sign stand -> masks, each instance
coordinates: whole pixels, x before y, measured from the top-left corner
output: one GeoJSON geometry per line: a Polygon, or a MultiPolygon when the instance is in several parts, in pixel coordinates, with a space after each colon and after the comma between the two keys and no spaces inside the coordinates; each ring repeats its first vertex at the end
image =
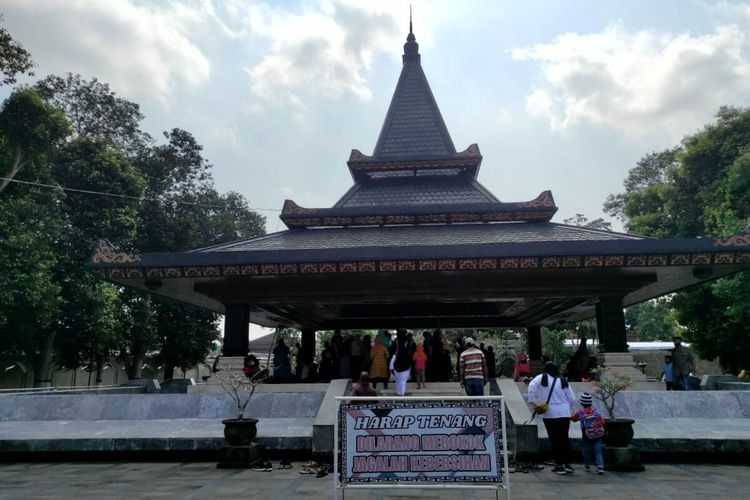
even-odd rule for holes
{"type": "MultiPolygon", "coordinates": [[[[374,489],[378,488],[401,489],[417,488],[422,489],[488,489],[495,490],[497,499],[499,500],[499,490],[504,488],[506,499],[510,500],[510,485],[508,459],[505,407],[504,397],[500,396],[443,396],[357,397],[337,396],[334,402],[335,410],[333,460],[333,500],[339,500],[339,491],[343,500],[347,489],[374,489]],[[495,448],[496,458],[501,451],[503,469],[502,480],[489,484],[482,484],[471,481],[458,481],[442,482],[438,479],[427,481],[420,481],[416,480],[400,482],[396,480],[381,479],[377,482],[370,482],[364,481],[355,485],[342,480],[344,471],[340,471],[339,462],[342,446],[346,444],[340,442],[340,429],[342,413],[341,403],[367,403],[390,402],[405,403],[412,402],[431,403],[431,408],[440,408],[440,402],[455,402],[467,402],[486,401],[499,403],[499,409],[502,437],[502,450],[495,448]]],[[[496,421],[493,427],[497,433],[496,421]]]]}

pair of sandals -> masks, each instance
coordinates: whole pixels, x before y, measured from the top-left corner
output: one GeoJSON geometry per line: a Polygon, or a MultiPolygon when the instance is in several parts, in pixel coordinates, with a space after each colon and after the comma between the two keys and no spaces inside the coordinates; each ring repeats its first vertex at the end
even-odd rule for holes
{"type": "Polygon", "coordinates": [[[255,467],[254,466],[251,470],[255,472],[269,472],[273,470],[272,465],[270,462],[263,462],[265,463],[261,463],[255,467]]]}
{"type": "Polygon", "coordinates": [[[299,472],[301,474],[315,474],[317,478],[321,478],[327,476],[329,472],[332,472],[332,467],[329,465],[321,464],[311,461],[304,464],[299,472]]]}

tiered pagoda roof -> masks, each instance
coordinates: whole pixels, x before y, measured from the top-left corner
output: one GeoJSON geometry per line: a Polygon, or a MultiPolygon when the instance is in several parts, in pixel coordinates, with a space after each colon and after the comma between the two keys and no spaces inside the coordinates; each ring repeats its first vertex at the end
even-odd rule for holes
{"type": "Polygon", "coordinates": [[[330,226],[408,225],[473,222],[549,221],[557,210],[551,192],[545,191],[532,201],[504,204],[476,180],[482,160],[478,145],[473,143],[462,152],[457,152],[421,65],[421,58],[414,34],[410,31],[404,46],[403,67],[372,156],[367,156],[354,148],[347,163],[355,184],[331,209],[304,208],[289,200],[285,201],[281,218],[289,228],[304,228],[330,226]]]}
{"type": "Polygon", "coordinates": [[[280,218],[289,230],[186,252],[137,255],[121,252],[104,240],[95,247],[90,266],[104,278],[220,312],[228,305],[252,304],[251,321],[261,324],[316,328],[381,328],[399,326],[527,326],[591,317],[598,296],[617,295],[628,305],[750,267],[750,233],[715,239],[659,239],[550,223],[557,209],[550,190],[527,202],[502,202],[476,179],[483,158],[476,143],[457,153],[426,78],[414,34],[410,31],[404,46],[403,67],[372,156],[353,150],[347,163],[355,185],[331,208],[306,208],[286,199],[280,218]]]}

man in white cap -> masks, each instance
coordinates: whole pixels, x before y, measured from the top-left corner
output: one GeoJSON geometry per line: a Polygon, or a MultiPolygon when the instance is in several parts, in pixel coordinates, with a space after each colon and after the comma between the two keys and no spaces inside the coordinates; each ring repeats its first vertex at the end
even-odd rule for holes
{"type": "Polygon", "coordinates": [[[488,380],[488,372],[485,357],[481,350],[478,349],[473,338],[467,337],[465,340],[466,349],[461,353],[459,360],[459,373],[461,384],[465,389],[467,396],[480,396],[484,395],[484,386],[488,380]]]}

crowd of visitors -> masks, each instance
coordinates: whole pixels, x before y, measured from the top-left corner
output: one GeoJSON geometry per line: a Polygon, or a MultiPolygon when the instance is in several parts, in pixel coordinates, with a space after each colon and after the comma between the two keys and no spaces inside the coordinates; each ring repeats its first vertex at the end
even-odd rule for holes
{"type": "MultiPolygon", "coordinates": [[[[380,384],[387,390],[390,379],[395,381],[397,392],[405,389],[406,380],[416,381],[418,389],[426,388],[430,382],[463,381],[459,368],[461,355],[467,348],[464,338],[451,343],[439,330],[416,333],[405,330],[397,330],[394,334],[387,330],[380,330],[373,336],[359,333],[345,334],[336,329],[331,338],[325,342],[318,361],[304,362],[299,342],[291,350],[283,339],[279,339],[272,352],[273,375],[267,382],[308,381],[326,382],[335,379],[350,379],[354,382],[358,381],[362,372],[368,372],[368,385],[376,389],[380,384]]],[[[488,379],[496,376],[496,357],[493,347],[482,344],[473,347],[482,353],[485,366],[484,376],[488,379]]],[[[260,364],[255,356],[249,355],[246,359],[245,373],[249,377],[256,372],[260,364]]]]}

